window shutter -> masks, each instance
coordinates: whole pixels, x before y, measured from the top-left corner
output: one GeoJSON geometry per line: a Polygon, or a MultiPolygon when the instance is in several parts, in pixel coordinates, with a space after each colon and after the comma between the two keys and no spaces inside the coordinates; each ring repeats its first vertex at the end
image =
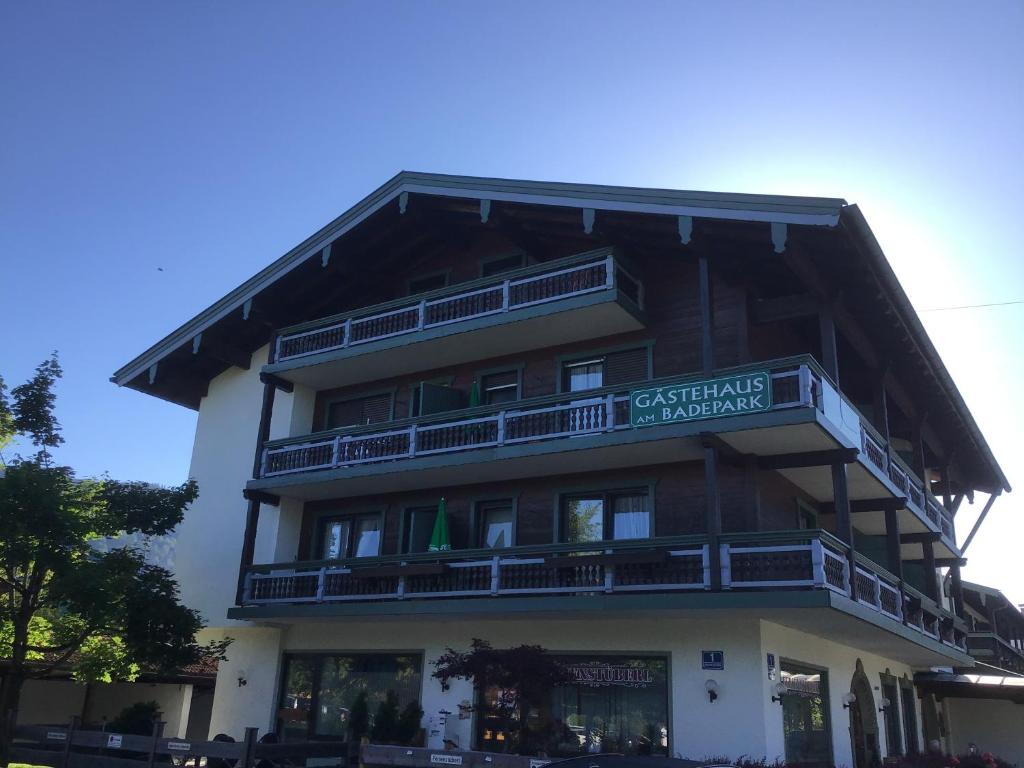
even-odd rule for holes
{"type": "Polygon", "coordinates": [[[363,423],[377,423],[389,421],[391,414],[391,394],[383,394],[365,398],[363,401],[363,423]]]}
{"type": "Polygon", "coordinates": [[[605,361],[604,385],[608,386],[647,380],[648,367],[648,350],[645,346],[640,348],[607,354],[605,361]]]}

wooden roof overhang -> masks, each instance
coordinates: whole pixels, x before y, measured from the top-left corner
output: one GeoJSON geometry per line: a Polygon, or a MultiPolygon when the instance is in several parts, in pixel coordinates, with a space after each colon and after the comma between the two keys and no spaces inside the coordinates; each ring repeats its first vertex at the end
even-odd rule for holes
{"type": "MultiPolygon", "coordinates": [[[[838,284],[843,286],[840,301],[857,308],[857,321],[870,326],[860,337],[859,352],[868,364],[908,375],[925,389],[907,406],[930,414],[944,444],[968,446],[957,451],[957,460],[969,469],[971,487],[992,493],[1010,487],[859,210],[840,199],[713,193],[481,178],[402,172],[303,242],[117,371],[111,381],[195,409],[210,380],[231,366],[248,367],[252,352],[269,341],[272,330],[357,306],[360,294],[397,264],[407,267],[446,248],[466,246],[479,231],[494,230],[526,251],[544,258],[571,254],[604,245],[617,245],[630,252],[672,256],[707,247],[727,276],[759,286],[785,282],[788,271],[779,269],[779,259],[812,266],[824,276],[818,290],[835,298],[838,284]],[[893,337],[892,347],[879,351],[869,341],[893,337]]],[[[788,287],[782,284],[768,288],[779,296],[788,287]]]]}

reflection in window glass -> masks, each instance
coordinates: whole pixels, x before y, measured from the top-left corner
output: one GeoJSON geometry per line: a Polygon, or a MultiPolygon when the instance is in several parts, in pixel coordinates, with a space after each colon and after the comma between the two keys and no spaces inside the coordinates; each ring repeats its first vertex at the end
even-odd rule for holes
{"type": "Polygon", "coordinates": [[[351,521],[346,519],[331,519],[324,522],[321,535],[322,546],[320,555],[321,559],[338,559],[346,556],[350,532],[351,521]]]}
{"type": "Polygon", "coordinates": [[[906,754],[917,754],[919,750],[917,731],[917,719],[913,684],[901,685],[901,707],[903,723],[903,731],[906,736],[906,754]]]}
{"type": "Polygon", "coordinates": [[[354,557],[373,557],[379,555],[380,551],[381,527],[381,520],[379,516],[359,518],[355,526],[354,557]]]}
{"type": "Polygon", "coordinates": [[[649,497],[645,494],[619,494],[612,497],[614,538],[617,540],[628,539],[648,538],[650,518],[647,502],[649,497]]]}
{"type": "Polygon", "coordinates": [[[781,666],[781,682],[787,687],[787,693],[782,696],[783,722],[786,762],[805,764],[832,764],[828,705],[827,672],[804,668],[784,662],[781,666]]]}
{"type": "Polygon", "coordinates": [[[286,741],[305,740],[313,736],[344,739],[347,734],[349,712],[360,693],[366,691],[369,711],[373,715],[390,690],[398,696],[400,708],[420,699],[422,659],[417,655],[366,654],[340,654],[285,657],[286,668],[278,716],[279,732],[286,741]]]}
{"type": "Polygon", "coordinates": [[[903,754],[900,730],[899,701],[897,689],[895,683],[882,683],[882,697],[888,699],[889,703],[883,714],[886,733],[887,755],[896,756],[903,754]]]}
{"type": "Polygon", "coordinates": [[[423,508],[408,510],[407,516],[406,553],[427,552],[433,532],[437,511],[437,507],[427,507],[423,508]]]}
{"type": "Polygon", "coordinates": [[[592,542],[601,541],[604,537],[604,499],[600,496],[593,497],[580,496],[566,498],[564,525],[564,540],[571,543],[592,542]]]}
{"type": "Polygon", "coordinates": [[[602,387],[604,378],[604,359],[585,361],[565,364],[564,380],[564,388],[570,392],[575,392],[602,387]]]}
{"type": "Polygon", "coordinates": [[[500,707],[503,691],[493,687],[483,693],[477,724],[477,742],[480,748],[489,751],[515,751],[525,746],[531,753],[543,750],[550,756],[563,757],[600,752],[665,756],[669,754],[667,661],[663,658],[589,655],[585,656],[558,656],[568,667],[573,683],[553,688],[545,701],[529,702],[530,732],[538,744],[520,745],[507,743],[514,736],[506,730],[500,707]]]}
{"type": "Polygon", "coordinates": [[[514,512],[511,502],[492,502],[481,505],[481,518],[482,546],[489,548],[505,548],[513,545],[514,512]]]}
{"type": "Polygon", "coordinates": [[[309,729],[315,671],[314,661],[307,658],[290,658],[285,661],[284,681],[280,705],[278,712],[278,727],[283,739],[287,741],[304,740],[307,736],[309,729]]]}

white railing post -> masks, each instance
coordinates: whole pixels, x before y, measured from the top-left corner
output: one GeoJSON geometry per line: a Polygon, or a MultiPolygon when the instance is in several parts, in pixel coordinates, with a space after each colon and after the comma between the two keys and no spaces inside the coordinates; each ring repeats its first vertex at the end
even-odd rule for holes
{"type": "Polygon", "coordinates": [[[243,588],[241,602],[244,604],[250,602],[252,598],[253,573],[247,572],[244,578],[243,588]]]}
{"type": "Polygon", "coordinates": [[[341,440],[340,436],[335,436],[334,441],[332,452],[332,467],[337,467],[339,463],[340,459],[340,444],[341,440]]]}
{"type": "Polygon", "coordinates": [[[810,380],[810,372],[808,366],[802,364],[798,370],[798,383],[800,394],[800,405],[813,406],[810,380]]]}
{"type": "Polygon", "coordinates": [[[731,560],[730,547],[728,543],[719,544],[720,550],[721,574],[721,582],[723,590],[731,588],[731,560]]]}
{"type": "Polygon", "coordinates": [[[607,431],[613,431],[615,428],[615,398],[614,394],[609,394],[606,398],[605,409],[606,407],[605,427],[607,431]]]}
{"type": "Polygon", "coordinates": [[[608,563],[604,568],[604,590],[607,594],[613,592],[614,588],[614,566],[608,563]]]}
{"type": "Polygon", "coordinates": [[[425,327],[426,317],[425,318],[426,310],[426,303],[425,299],[419,302],[418,310],[418,314],[417,329],[421,330],[425,327]]]}
{"type": "Polygon", "coordinates": [[[413,458],[416,454],[416,444],[417,430],[416,425],[409,426],[409,443],[408,456],[413,458]]]}
{"type": "Polygon", "coordinates": [[[608,289],[614,287],[615,269],[615,262],[613,257],[610,253],[606,260],[606,285],[608,289]]]}
{"type": "Polygon", "coordinates": [[[262,452],[261,462],[260,467],[260,477],[265,477],[266,475],[269,455],[269,449],[264,448],[262,452]]]}
{"type": "Polygon", "coordinates": [[[318,574],[317,590],[316,595],[316,602],[322,602],[324,594],[325,587],[326,567],[321,567],[318,574]]]}
{"type": "Polygon", "coordinates": [[[507,413],[503,410],[498,413],[497,430],[497,445],[504,445],[505,433],[505,414],[507,413]]]}
{"type": "Polygon", "coordinates": [[[282,338],[279,334],[276,338],[275,347],[274,361],[276,362],[280,360],[282,342],[282,338]]]}
{"type": "Polygon", "coordinates": [[[403,600],[405,597],[406,585],[405,576],[401,575],[398,579],[396,594],[396,599],[403,600]]]}
{"type": "Polygon", "coordinates": [[[820,539],[816,538],[811,541],[812,576],[815,588],[822,588],[826,586],[825,565],[823,548],[820,539]]]}
{"type": "Polygon", "coordinates": [[[852,596],[851,583],[851,576],[848,557],[844,555],[844,556],[840,558],[843,570],[843,585],[846,596],[852,596]]]}
{"type": "Polygon", "coordinates": [[[508,312],[510,308],[510,281],[507,279],[503,281],[502,288],[502,312],[508,312]]]}
{"type": "Polygon", "coordinates": [[[500,588],[500,556],[494,556],[491,565],[491,595],[498,595],[500,588]]]}
{"type": "Polygon", "coordinates": [[[351,337],[351,333],[352,319],[347,317],[344,324],[344,332],[343,347],[347,347],[350,345],[351,337]]]}
{"type": "Polygon", "coordinates": [[[710,566],[709,545],[705,543],[702,547],[703,584],[705,590],[710,589],[711,581],[710,566]]]}

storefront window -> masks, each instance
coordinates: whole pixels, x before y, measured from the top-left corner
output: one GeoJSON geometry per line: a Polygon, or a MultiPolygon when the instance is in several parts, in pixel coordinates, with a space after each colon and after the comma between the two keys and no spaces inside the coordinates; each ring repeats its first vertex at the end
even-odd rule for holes
{"type": "MultiPolygon", "coordinates": [[[[570,756],[590,753],[609,752],[631,755],[669,755],[668,668],[666,658],[600,655],[557,656],[567,666],[574,682],[552,689],[549,700],[533,704],[529,713],[529,730],[538,747],[551,756],[570,756]]],[[[477,723],[477,744],[486,751],[503,751],[511,735],[504,732],[496,719],[488,716],[488,710],[496,705],[501,692],[496,688],[485,693],[477,723]]]]}
{"type": "Polygon", "coordinates": [[[400,708],[421,698],[422,658],[411,654],[382,654],[335,654],[286,656],[278,721],[279,732],[285,740],[305,740],[313,737],[343,739],[347,734],[349,711],[361,692],[366,690],[369,712],[374,713],[389,691],[397,693],[400,708]]]}
{"type": "Polygon", "coordinates": [[[832,757],[828,703],[828,691],[827,672],[783,662],[781,666],[781,681],[788,691],[782,696],[783,722],[786,762],[807,765],[831,765],[832,757]]]}

